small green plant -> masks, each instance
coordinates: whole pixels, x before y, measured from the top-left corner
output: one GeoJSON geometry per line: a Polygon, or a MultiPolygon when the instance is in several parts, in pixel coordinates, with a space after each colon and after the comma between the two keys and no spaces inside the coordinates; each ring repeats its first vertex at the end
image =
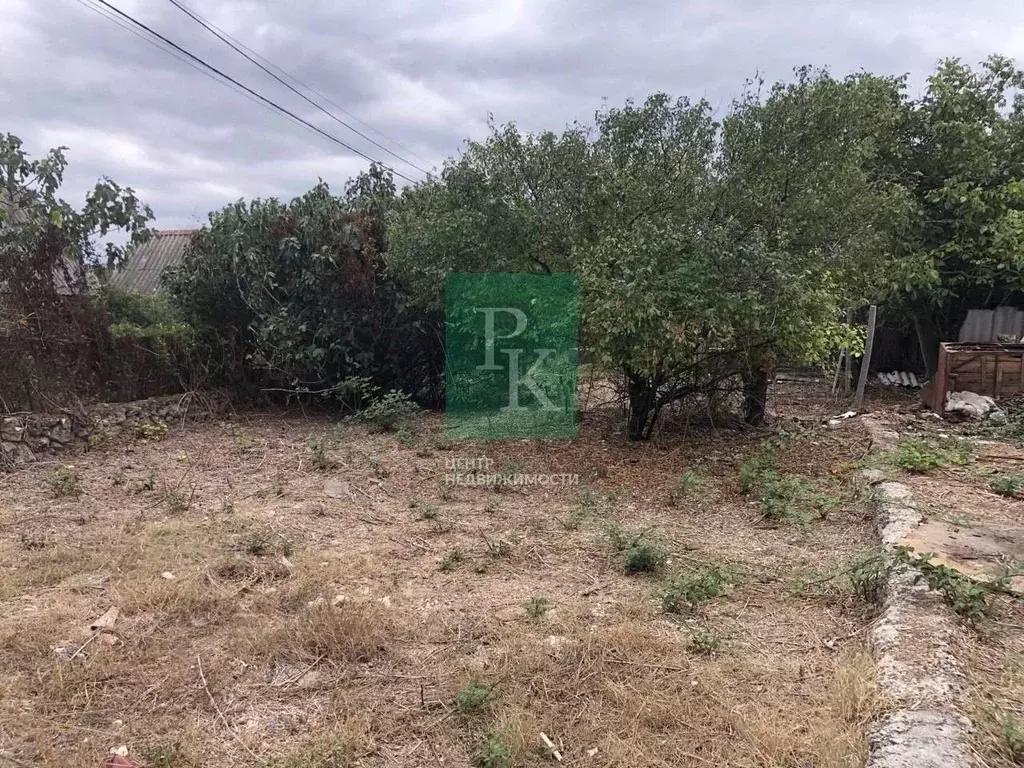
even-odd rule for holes
{"type": "Polygon", "coordinates": [[[330,456],[328,452],[328,445],[326,436],[319,435],[314,437],[310,437],[307,442],[307,449],[312,466],[318,471],[327,471],[335,467],[336,463],[330,456]]]}
{"type": "Polygon", "coordinates": [[[494,686],[474,682],[469,684],[459,691],[456,698],[456,704],[459,712],[466,714],[474,712],[479,710],[493,698],[494,694],[494,686]]]}
{"type": "Polygon", "coordinates": [[[667,553],[656,543],[648,539],[649,530],[645,529],[635,532],[627,531],[614,524],[607,529],[607,535],[612,546],[619,552],[623,554],[624,562],[624,573],[631,575],[641,573],[655,572],[662,566],[667,558],[667,553]]]}
{"type": "Polygon", "coordinates": [[[135,423],[133,429],[135,437],[142,440],[161,440],[165,438],[168,432],[168,425],[163,421],[156,419],[150,420],[141,420],[135,423]]]}
{"type": "Polygon", "coordinates": [[[667,613],[680,613],[694,609],[700,605],[720,595],[723,587],[730,579],[722,569],[714,568],[692,574],[679,575],[663,594],[662,599],[663,610],[667,613]]]}
{"type": "Polygon", "coordinates": [[[482,575],[488,573],[490,569],[490,561],[483,559],[477,559],[474,563],[473,569],[476,574],[482,575]]]}
{"type": "Polygon", "coordinates": [[[505,539],[499,539],[495,541],[491,541],[484,537],[485,546],[487,555],[493,559],[508,558],[512,556],[513,552],[513,545],[505,539]]]}
{"type": "Polygon", "coordinates": [[[760,504],[761,513],[765,519],[778,522],[789,520],[803,524],[810,523],[810,517],[803,504],[812,502],[810,490],[805,480],[791,475],[780,475],[770,470],[762,476],[763,494],[760,504]]]}
{"type": "Polygon", "coordinates": [[[266,532],[254,532],[248,536],[245,542],[245,551],[250,555],[257,557],[267,556],[273,553],[274,548],[272,539],[266,532]]]}
{"type": "Polygon", "coordinates": [[[1002,722],[1002,726],[1003,742],[1015,763],[1024,763],[1024,728],[1010,715],[1005,715],[1002,722]]]}
{"type": "Polygon", "coordinates": [[[417,436],[413,431],[405,427],[401,427],[396,430],[395,435],[397,442],[404,447],[411,447],[415,445],[417,441],[417,436]]]}
{"type": "Polygon", "coordinates": [[[691,636],[690,645],[691,650],[702,655],[711,656],[721,650],[724,644],[724,638],[717,630],[711,629],[703,629],[697,631],[691,636]]]}
{"type": "Polygon", "coordinates": [[[419,511],[419,517],[421,520],[432,521],[439,519],[440,515],[440,509],[435,505],[428,502],[422,502],[417,504],[419,511]]]}
{"type": "Polygon", "coordinates": [[[848,573],[849,582],[856,596],[869,605],[880,606],[884,598],[886,586],[893,568],[891,561],[885,554],[869,556],[858,561],[848,573]]]}
{"type": "Polygon", "coordinates": [[[942,467],[945,463],[942,454],[920,439],[904,438],[899,443],[891,458],[893,464],[900,468],[913,473],[927,473],[942,467]]]}
{"type": "Polygon", "coordinates": [[[473,758],[473,765],[477,768],[509,768],[512,764],[512,756],[503,736],[497,733],[490,733],[487,737],[485,743],[481,749],[473,758]]]}
{"type": "Polygon", "coordinates": [[[163,745],[142,750],[142,755],[148,764],[155,768],[175,768],[180,756],[180,745],[176,743],[169,745],[163,745]]]}
{"type": "Polygon", "coordinates": [[[633,574],[655,572],[660,569],[667,557],[666,553],[659,546],[649,543],[641,543],[626,550],[624,554],[624,570],[626,574],[633,574]]]}
{"type": "Polygon", "coordinates": [[[1024,475],[1012,474],[1000,474],[993,477],[989,480],[989,486],[992,491],[998,494],[1012,498],[1020,496],[1022,489],[1024,489],[1024,475]]]}
{"type": "Polygon", "coordinates": [[[418,413],[420,409],[407,394],[396,390],[392,390],[377,398],[370,406],[359,413],[360,419],[383,431],[394,431],[400,423],[418,413]]]}
{"type": "Polygon", "coordinates": [[[759,454],[744,461],[741,465],[739,475],[739,489],[741,494],[747,494],[764,484],[767,475],[777,476],[775,469],[777,458],[775,445],[768,441],[763,441],[759,454]]]}
{"type": "Polygon", "coordinates": [[[51,492],[57,497],[73,497],[77,498],[81,493],[80,477],[76,468],[72,465],[67,465],[59,468],[52,474],[48,482],[51,492]]]}
{"type": "Polygon", "coordinates": [[[440,562],[439,569],[443,572],[451,572],[457,569],[464,561],[464,556],[460,549],[454,549],[444,556],[440,562]]]}
{"type": "Polygon", "coordinates": [[[150,471],[148,474],[146,479],[143,484],[144,489],[148,491],[154,491],[157,486],[157,475],[155,471],[150,471]]]}
{"type": "Polygon", "coordinates": [[[253,453],[255,449],[255,441],[250,435],[237,435],[234,440],[235,446],[235,453],[242,456],[253,453]]]}
{"type": "Polygon", "coordinates": [[[368,456],[368,462],[375,475],[379,479],[385,479],[390,476],[390,472],[384,465],[381,459],[376,456],[368,456]]]}
{"type": "Polygon", "coordinates": [[[171,512],[180,514],[186,511],[190,508],[193,497],[175,489],[166,489],[162,494],[162,499],[171,512]]]}
{"type": "Polygon", "coordinates": [[[526,606],[527,614],[534,619],[540,619],[544,617],[550,608],[550,602],[544,597],[533,596],[526,606]]]}
{"type": "Polygon", "coordinates": [[[700,476],[692,472],[688,472],[677,477],[673,483],[669,493],[669,503],[675,505],[702,485],[704,481],[700,476]]]}

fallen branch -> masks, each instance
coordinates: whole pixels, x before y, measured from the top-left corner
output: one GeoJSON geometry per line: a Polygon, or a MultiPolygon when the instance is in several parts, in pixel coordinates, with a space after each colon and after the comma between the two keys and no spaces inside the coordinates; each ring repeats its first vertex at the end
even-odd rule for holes
{"type": "Polygon", "coordinates": [[[205,691],[210,702],[220,719],[222,723],[232,736],[245,750],[248,754],[257,760],[261,758],[245,743],[234,729],[230,725],[227,721],[225,716],[213,697],[208,685],[202,666],[201,657],[197,654],[197,661],[200,677],[205,691]]]}

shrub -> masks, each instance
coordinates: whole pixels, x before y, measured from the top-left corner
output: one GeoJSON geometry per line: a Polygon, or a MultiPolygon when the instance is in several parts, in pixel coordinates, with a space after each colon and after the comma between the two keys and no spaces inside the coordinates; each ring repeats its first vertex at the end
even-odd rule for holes
{"type": "Polygon", "coordinates": [[[1000,474],[990,479],[989,486],[992,491],[1001,495],[1012,497],[1016,497],[1020,495],[1022,489],[1024,489],[1024,475],[1010,474],[1000,474]]]}
{"type": "Polygon", "coordinates": [[[726,574],[718,568],[715,568],[693,574],[678,576],[662,596],[662,603],[664,611],[668,613],[680,613],[686,610],[691,610],[721,594],[721,587],[729,581],[726,574]]]}
{"type": "Polygon", "coordinates": [[[724,637],[717,631],[713,629],[704,629],[696,632],[691,636],[690,646],[693,651],[700,654],[709,656],[713,655],[723,647],[724,641],[724,637]]]}
{"type": "Polygon", "coordinates": [[[494,695],[494,686],[474,682],[469,684],[459,691],[456,698],[456,702],[458,710],[463,713],[469,713],[477,711],[492,699],[494,695]]]}
{"type": "Polygon", "coordinates": [[[367,408],[360,412],[359,417],[379,429],[385,431],[394,431],[400,422],[414,415],[419,411],[418,407],[407,394],[395,390],[391,390],[378,398],[367,408]]]}
{"type": "Polygon", "coordinates": [[[512,765],[512,755],[505,743],[505,739],[501,734],[489,733],[483,748],[473,757],[473,765],[477,768],[507,768],[512,765]]]}
{"type": "Polygon", "coordinates": [[[55,470],[48,482],[49,487],[56,497],[77,497],[81,494],[80,479],[77,469],[73,465],[68,465],[55,470]]]}

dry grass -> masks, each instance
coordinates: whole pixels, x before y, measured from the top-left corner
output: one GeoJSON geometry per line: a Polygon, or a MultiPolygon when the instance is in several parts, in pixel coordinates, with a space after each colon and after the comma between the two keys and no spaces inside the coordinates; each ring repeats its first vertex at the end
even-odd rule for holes
{"type": "Polygon", "coordinates": [[[865,759],[863,726],[880,708],[863,634],[869,617],[843,585],[801,595],[791,588],[795,578],[830,570],[871,545],[870,511],[847,499],[841,468],[857,457],[848,437],[815,431],[786,443],[779,461],[815,471],[820,491],[846,499],[805,526],[766,523],[736,485],[739,463],[759,450],[757,439],[724,431],[633,446],[614,436],[599,415],[587,414],[583,438],[574,442],[448,443],[434,417],[418,423],[415,447],[355,424],[273,415],[171,431],[165,440],[110,447],[75,459],[82,495],[54,499],[43,482],[54,466],[38,466],[0,479],[0,753],[39,766],[100,765],[111,748],[125,743],[140,762],[162,768],[222,764],[310,768],[350,766],[550,765],[539,734],[548,734],[572,766],[859,766],[865,759]],[[548,486],[498,491],[443,485],[446,457],[492,457],[498,467],[517,461],[522,472],[579,473],[584,488],[548,486]],[[660,595],[677,575],[719,565],[732,567],[735,583],[693,612],[663,614],[660,595]],[[629,576],[605,532],[614,524],[625,530],[648,530],[667,556],[659,571],[629,576]],[[470,685],[494,687],[482,707],[459,711],[458,693],[470,685]],[[319,436],[335,468],[322,471],[309,461],[309,435],[319,436]],[[96,636],[87,625],[112,605],[122,612],[113,630],[96,636]],[[188,508],[169,508],[160,489],[188,488],[188,508]],[[701,654],[692,645],[699,633],[719,633],[722,645],[701,654]],[[702,482],[680,495],[674,480],[690,471],[702,482]],[[465,558],[446,572],[437,563],[456,548],[465,558]],[[546,599],[544,611],[526,610],[537,595],[546,599]]]}

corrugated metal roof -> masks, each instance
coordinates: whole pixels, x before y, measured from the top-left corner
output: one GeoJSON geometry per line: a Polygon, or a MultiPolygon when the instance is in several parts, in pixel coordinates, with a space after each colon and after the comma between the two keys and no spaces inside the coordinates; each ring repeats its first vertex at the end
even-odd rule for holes
{"type": "Polygon", "coordinates": [[[111,276],[110,284],[120,290],[154,293],[160,289],[160,276],[167,267],[176,266],[181,263],[187,246],[196,230],[164,230],[156,232],[152,238],[132,252],[125,267],[111,276]]]}
{"type": "Polygon", "coordinates": [[[960,329],[959,342],[1001,342],[1000,336],[1010,336],[1019,341],[1024,333],[1024,312],[1013,307],[1001,306],[994,310],[970,310],[966,319],[960,329]]]}

